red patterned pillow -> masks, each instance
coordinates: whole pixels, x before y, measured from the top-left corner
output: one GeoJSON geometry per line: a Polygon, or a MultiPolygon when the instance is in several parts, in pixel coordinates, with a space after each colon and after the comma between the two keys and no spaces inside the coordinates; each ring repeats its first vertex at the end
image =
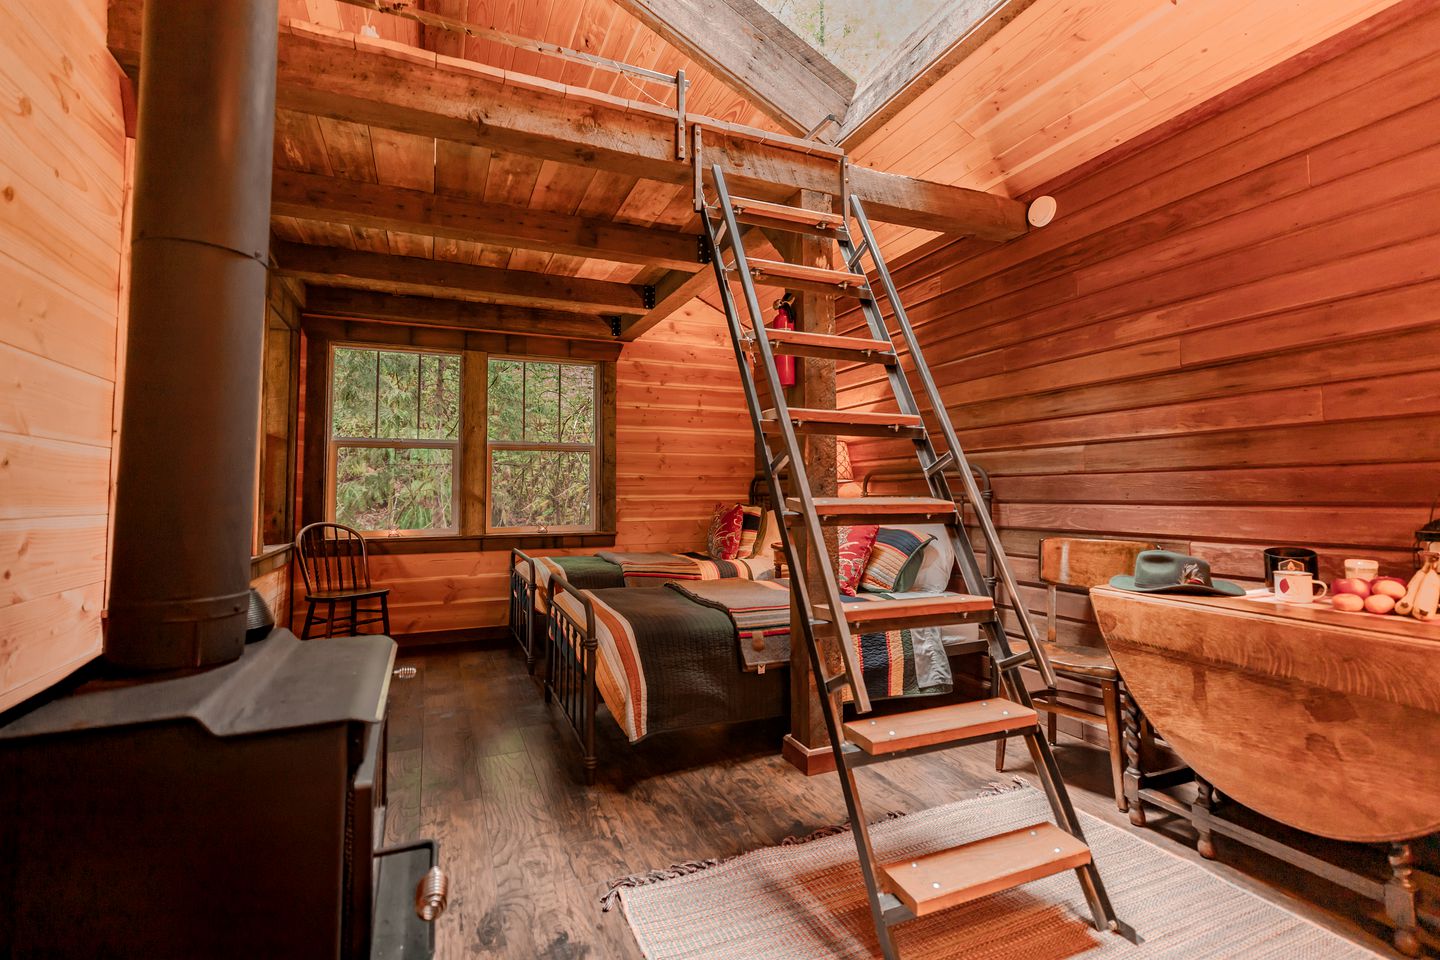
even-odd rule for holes
{"type": "Polygon", "coordinates": [[[707,554],[714,560],[733,560],[740,554],[741,534],[743,522],[743,504],[728,504],[716,504],[707,539],[707,554]]]}
{"type": "Polygon", "coordinates": [[[879,529],[877,525],[859,525],[848,527],[842,527],[839,531],[840,537],[837,578],[841,592],[849,596],[855,596],[862,579],[867,563],[879,529]]]}

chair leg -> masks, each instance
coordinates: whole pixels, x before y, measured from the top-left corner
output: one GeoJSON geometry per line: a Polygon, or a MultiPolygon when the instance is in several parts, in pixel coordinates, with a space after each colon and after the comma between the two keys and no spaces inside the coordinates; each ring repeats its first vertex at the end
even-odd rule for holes
{"type": "Polygon", "coordinates": [[[1119,811],[1123,813],[1128,811],[1128,803],[1125,795],[1124,778],[1126,763],[1120,713],[1118,682],[1112,680],[1101,682],[1102,699],[1108,739],[1114,797],[1119,811]]]}
{"type": "Polygon", "coordinates": [[[350,612],[350,622],[349,631],[352,636],[359,634],[359,605],[357,600],[352,599],[349,604],[350,612]]]}
{"type": "Polygon", "coordinates": [[[382,595],[380,598],[382,623],[384,635],[391,636],[391,630],[388,609],[388,596],[382,595]]]}
{"type": "Polygon", "coordinates": [[[306,616],[304,624],[302,628],[301,640],[309,640],[313,626],[316,621],[315,613],[317,604],[313,600],[308,603],[306,616]]]}
{"type": "Polygon", "coordinates": [[[326,638],[333,638],[336,614],[336,603],[330,600],[327,604],[326,633],[326,638]]]}
{"type": "Polygon", "coordinates": [[[1058,715],[1053,712],[1047,712],[1047,733],[1049,743],[1053,746],[1057,744],[1058,740],[1058,715]]]}

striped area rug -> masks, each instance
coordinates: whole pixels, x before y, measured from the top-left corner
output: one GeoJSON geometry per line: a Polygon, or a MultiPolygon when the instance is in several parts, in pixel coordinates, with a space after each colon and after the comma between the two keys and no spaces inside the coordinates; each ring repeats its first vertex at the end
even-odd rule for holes
{"type": "MultiPolygon", "coordinates": [[[[1118,915],[1134,927],[1145,941],[1138,947],[1115,935],[1097,933],[1087,924],[1088,908],[1073,873],[1067,872],[896,927],[896,938],[903,960],[1052,960],[1130,958],[1137,960],[1361,960],[1378,956],[1139,837],[1082,813],[1083,825],[1118,915]]],[[[761,849],[689,874],[617,891],[636,939],[648,960],[866,960],[879,956],[850,834],[844,833],[802,844],[761,849]]],[[[910,857],[1049,819],[1049,808],[1042,792],[1027,787],[960,802],[883,822],[872,827],[872,839],[882,860],[910,857]]]]}

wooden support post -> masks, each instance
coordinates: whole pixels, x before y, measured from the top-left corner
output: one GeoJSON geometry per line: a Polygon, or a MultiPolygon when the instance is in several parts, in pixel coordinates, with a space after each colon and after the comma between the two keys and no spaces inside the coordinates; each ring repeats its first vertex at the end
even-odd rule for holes
{"type": "MultiPolygon", "coordinates": [[[[807,653],[800,642],[792,644],[791,683],[791,730],[784,741],[784,756],[809,776],[834,770],[834,761],[807,653]]],[[[788,399],[793,406],[812,408],[834,408],[836,397],[835,363],[828,359],[797,358],[797,379],[788,399]]],[[[804,439],[805,468],[815,497],[837,494],[835,437],[812,435],[804,439]]],[[[828,239],[794,234],[777,234],[772,237],[783,260],[828,268],[832,266],[834,243],[828,239]]],[[[819,293],[797,291],[794,303],[796,328],[807,332],[833,334],[835,330],[835,299],[819,293]]],[[[815,546],[801,538],[799,542],[805,559],[803,572],[812,597],[823,596],[823,584],[817,568],[811,559],[815,546]]],[[[791,202],[795,206],[830,212],[831,197],[815,191],[801,190],[791,202]]],[[[817,546],[828,551],[832,559],[838,554],[837,531],[828,526],[825,544],[817,546]]],[[[791,636],[802,637],[797,611],[792,608],[791,636]]]]}

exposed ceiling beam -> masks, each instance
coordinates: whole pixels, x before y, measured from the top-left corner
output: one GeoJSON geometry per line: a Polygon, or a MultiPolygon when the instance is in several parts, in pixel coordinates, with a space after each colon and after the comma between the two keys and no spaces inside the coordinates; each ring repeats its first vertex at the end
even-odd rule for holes
{"type": "Polygon", "coordinates": [[[334,247],[282,242],[272,247],[277,272],[306,281],[390,293],[468,300],[600,315],[641,315],[647,312],[644,289],[632,285],[576,277],[480,266],[457,262],[381,254],[334,247]]]}
{"type": "Polygon", "coordinates": [[[308,315],[470,331],[609,341],[615,340],[609,324],[594,316],[564,311],[528,309],[514,306],[396,295],[376,292],[309,285],[304,313],[308,315]]]}
{"type": "Polygon", "coordinates": [[[1035,0],[947,0],[928,20],[911,33],[891,55],[867,75],[854,94],[848,114],[835,142],[852,146],[859,145],[1032,4],[1035,0]]]}
{"type": "MultiPolygon", "coordinates": [[[[676,157],[677,114],[672,110],[433,54],[390,42],[333,31],[296,21],[283,21],[279,47],[277,107],[606,170],[674,184],[690,184],[692,165],[676,157]]],[[[864,199],[873,220],[995,240],[1012,239],[1026,232],[1025,205],[1005,197],[851,166],[849,188],[864,199]]],[[[838,149],[689,114],[687,124],[704,127],[705,161],[719,164],[740,195],[779,200],[799,189],[839,194],[838,149]]],[[[116,57],[127,67],[138,63],[140,0],[114,0],[110,9],[110,41],[116,57]]]]}
{"type": "Polygon", "coordinates": [[[378,230],[390,230],[583,257],[697,272],[700,235],[618,223],[606,219],[571,216],[417,190],[290,171],[276,170],[272,190],[272,214],[330,222],[378,230]]]}
{"type": "Polygon", "coordinates": [[[618,5],[691,59],[698,62],[734,91],[791,132],[806,133],[830,116],[842,122],[855,88],[855,82],[755,0],[714,0],[702,4],[687,0],[616,0],[618,5]]]}

